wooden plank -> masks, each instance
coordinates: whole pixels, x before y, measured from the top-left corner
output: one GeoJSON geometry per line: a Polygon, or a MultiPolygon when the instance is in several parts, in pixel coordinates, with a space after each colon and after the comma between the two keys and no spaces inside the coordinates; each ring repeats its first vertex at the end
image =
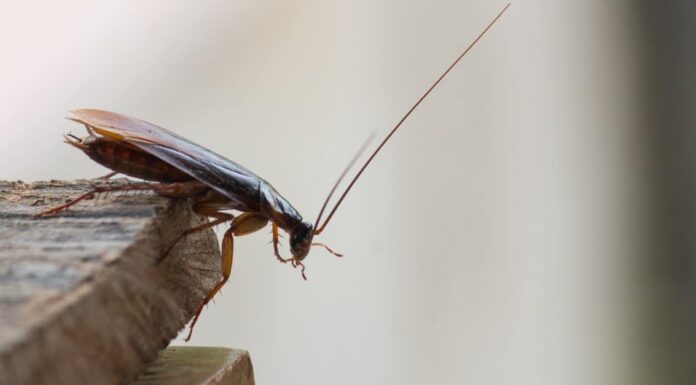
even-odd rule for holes
{"type": "Polygon", "coordinates": [[[253,369],[248,352],[217,347],[200,347],[174,346],[162,351],[158,358],[133,385],[254,385],[253,369]]]}
{"type": "MultiPolygon", "coordinates": [[[[0,182],[0,384],[116,384],[135,379],[189,320],[194,310],[219,277],[219,246],[213,231],[198,233],[180,243],[162,264],[154,263],[162,251],[180,232],[206,220],[192,213],[189,201],[164,199],[151,193],[114,195],[84,202],[56,217],[34,220],[31,215],[87,190],[94,181],[79,180],[28,183],[16,182],[0,182]]],[[[124,185],[124,179],[107,183],[124,185]]]]}

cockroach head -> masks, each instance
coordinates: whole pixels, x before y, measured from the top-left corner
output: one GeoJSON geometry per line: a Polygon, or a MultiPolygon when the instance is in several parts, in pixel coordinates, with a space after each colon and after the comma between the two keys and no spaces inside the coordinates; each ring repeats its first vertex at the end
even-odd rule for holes
{"type": "Polygon", "coordinates": [[[290,236],[290,246],[292,255],[295,259],[300,261],[304,259],[309,252],[312,245],[312,241],[314,234],[314,227],[310,222],[303,221],[295,226],[292,230],[290,236]]]}

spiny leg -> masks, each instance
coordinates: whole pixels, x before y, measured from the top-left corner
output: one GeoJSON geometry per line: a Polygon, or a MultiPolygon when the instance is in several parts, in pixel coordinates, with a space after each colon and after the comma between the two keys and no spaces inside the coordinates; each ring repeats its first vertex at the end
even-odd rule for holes
{"type": "Polygon", "coordinates": [[[293,258],[282,258],[279,251],[279,235],[278,226],[276,223],[272,223],[272,241],[274,250],[274,254],[276,257],[280,262],[285,263],[289,262],[293,260],[293,258]]]}
{"type": "Polygon", "coordinates": [[[231,272],[233,257],[233,236],[240,236],[255,232],[266,226],[268,219],[257,213],[243,213],[232,220],[230,227],[224,234],[222,242],[221,267],[222,278],[206,296],[204,300],[197,309],[189,327],[189,333],[185,340],[189,342],[195,325],[204,307],[217,293],[228,280],[231,272]]]}
{"type": "Polygon", "coordinates": [[[208,188],[198,182],[194,181],[190,182],[166,183],[151,183],[147,182],[139,183],[133,183],[117,186],[93,186],[93,189],[71,200],[64,204],[41,212],[33,215],[33,218],[52,216],[70,207],[83,200],[88,199],[96,194],[123,191],[152,191],[162,196],[173,198],[186,198],[193,197],[199,194],[208,188]]]}
{"type": "Polygon", "coordinates": [[[209,215],[218,218],[214,220],[189,229],[185,231],[174,239],[174,240],[168,247],[165,251],[159,258],[157,262],[159,264],[166,258],[177,243],[187,236],[216,226],[223,223],[230,221],[234,219],[234,215],[226,213],[218,212],[217,211],[216,215],[211,215],[207,213],[204,215],[209,215]]]}
{"type": "Polygon", "coordinates": [[[157,189],[160,185],[155,183],[136,183],[120,186],[93,187],[93,189],[77,197],[70,200],[64,204],[48,209],[33,215],[33,218],[45,217],[54,215],[76,204],[97,194],[119,191],[140,191],[153,190],[157,189]]]}
{"type": "Polygon", "coordinates": [[[95,178],[93,179],[100,180],[107,180],[114,176],[118,174],[119,173],[114,171],[100,177],[95,178]]]}
{"type": "Polygon", "coordinates": [[[231,226],[224,234],[222,241],[221,264],[221,269],[222,277],[221,279],[206,296],[203,302],[198,307],[189,327],[189,332],[185,340],[187,343],[190,339],[195,325],[204,307],[222,287],[226,283],[230,276],[233,259],[233,240],[234,226],[231,226]]]}

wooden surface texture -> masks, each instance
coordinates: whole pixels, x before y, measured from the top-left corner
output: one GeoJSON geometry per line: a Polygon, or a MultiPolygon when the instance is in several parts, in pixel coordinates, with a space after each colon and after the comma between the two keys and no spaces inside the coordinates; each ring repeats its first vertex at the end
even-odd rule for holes
{"type": "MultiPolygon", "coordinates": [[[[51,218],[31,219],[32,214],[58,204],[89,189],[92,180],[25,183],[19,182],[0,182],[0,384],[14,385],[29,384],[117,384],[134,380],[189,320],[193,311],[219,277],[219,249],[216,237],[211,230],[190,236],[178,245],[162,264],[154,263],[164,249],[180,232],[206,220],[192,213],[189,202],[165,199],[150,193],[109,195],[82,202],[70,210],[51,218]]],[[[99,183],[124,184],[125,179],[99,183]]]]}

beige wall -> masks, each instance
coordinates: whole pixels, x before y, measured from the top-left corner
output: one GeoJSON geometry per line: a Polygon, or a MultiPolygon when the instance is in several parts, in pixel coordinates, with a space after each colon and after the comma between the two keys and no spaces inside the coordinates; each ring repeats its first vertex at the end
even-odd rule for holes
{"type": "MultiPolygon", "coordinates": [[[[237,241],[233,278],[199,322],[191,344],[232,346],[251,350],[259,384],[618,384],[631,382],[631,355],[636,327],[631,262],[645,245],[640,236],[643,147],[637,130],[633,36],[629,10],[618,1],[516,1],[509,12],[413,116],[366,173],[321,239],[347,255],[340,261],[317,249],[307,258],[309,282],[303,282],[297,272],[276,262],[264,231],[237,241]]],[[[95,3],[86,1],[12,2],[0,13],[0,179],[89,178],[106,172],[60,141],[62,132],[82,129],[62,119],[70,109],[91,107],[121,112],[160,124],[247,166],[275,185],[307,218],[313,219],[332,182],[364,138],[373,131],[384,134],[436,76],[502,7],[502,1],[322,1],[244,0],[223,2],[164,1],[95,3]]]]}

